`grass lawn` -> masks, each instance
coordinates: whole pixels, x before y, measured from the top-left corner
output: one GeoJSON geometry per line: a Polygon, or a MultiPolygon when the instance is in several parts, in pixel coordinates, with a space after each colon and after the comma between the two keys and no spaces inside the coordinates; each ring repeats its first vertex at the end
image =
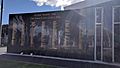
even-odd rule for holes
{"type": "Polygon", "coordinates": [[[0,61],[0,68],[58,68],[58,67],[47,65],[40,64],[40,65],[28,63],[24,63],[15,61],[1,60],[0,61]]]}

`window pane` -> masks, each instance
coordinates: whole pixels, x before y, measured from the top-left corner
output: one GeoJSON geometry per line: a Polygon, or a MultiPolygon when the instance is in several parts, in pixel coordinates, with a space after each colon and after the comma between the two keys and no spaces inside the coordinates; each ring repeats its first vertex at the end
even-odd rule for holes
{"type": "Polygon", "coordinates": [[[108,27],[106,29],[104,26],[103,33],[103,61],[110,62],[112,61],[112,34],[108,27]]]}
{"type": "Polygon", "coordinates": [[[115,53],[115,61],[120,62],[119,58],[120,56],[120,24],[116,24],[114,27],[114,41],[115,53]]]}
{"type": "Polygon", "coordinates": [[[120,22],[120,7],[116,7],[114,10],[114,22],[120,22]]]}
{"type": "Polygon", "coordinates": [[[97,8],[96,11],[96,23],[102,23],[102,8],[97,8]]]}
{"type": "Polygon", "coordinates": [[[100,60],[101,58],[101,25],[97,25],[96,28],[96,49],[97,47],[96,52],[97,50],[96,54],[97,52],[97,60],[100,60]]]}

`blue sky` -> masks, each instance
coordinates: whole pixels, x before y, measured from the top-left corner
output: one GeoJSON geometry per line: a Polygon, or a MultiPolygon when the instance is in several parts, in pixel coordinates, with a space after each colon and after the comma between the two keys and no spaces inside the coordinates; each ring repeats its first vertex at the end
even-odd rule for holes
{"type": "Polygon", "coordinates": [[[55,8],[57,7],[46,6],[46,5],[39,7],[31,0],[4,0],[4,7],[3,20],[3,24],[8,24],[9,22],[9,14],[18,13],[22,13],[35,12],[40,12],[49,11],[53,11],[60,10],[60,7],[55,8]]]}

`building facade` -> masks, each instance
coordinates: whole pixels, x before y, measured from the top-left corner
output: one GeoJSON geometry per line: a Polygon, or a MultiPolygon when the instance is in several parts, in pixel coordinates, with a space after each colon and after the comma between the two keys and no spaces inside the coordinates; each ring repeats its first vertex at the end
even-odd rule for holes
{"type": "Polygon", "coordinates": [[[82,2],[81,2],[68,6],[65,7],[65,10],[76,10],[83,18],[81,22],[81,24],[84,24],[84,26],[81,25],[80,27],[81,31],[86,31],[86,35],[87,39],[82,39],[82,41],[81,42],[86,40],[87,42],[86,46],[88,47],[85,47],[85,45],[82,45],[83,49],[86,48],[88,51],[88,49],[92,49],[93,47],[93,52],[95,62],[96,61],[115,62],[120,62],[120,58],[119,60],[120,54],[120,45],[119,47],[120,43],[120,0],[86,0],[82,2]]]}
{"type": "Polygon", "coordinates": [[[86,0],[86,1],[78,3],[68,6],[65,7],[65,11],[45,12],[18,14],[10,14],[9,29],[8,39],[9,37],[8,44],[8,48],[7,52],[10,53],[19,53],[17,54],[23,53],[28,54],[32,53],[36,55],[53,56],[68,58],[74,59],[72,58],[78,59],[95,61],[110,62],[120,63],[120,58],[119,60],[120,54],[120,45],[119,47],[120,41],[120,0],[86,0]]]}

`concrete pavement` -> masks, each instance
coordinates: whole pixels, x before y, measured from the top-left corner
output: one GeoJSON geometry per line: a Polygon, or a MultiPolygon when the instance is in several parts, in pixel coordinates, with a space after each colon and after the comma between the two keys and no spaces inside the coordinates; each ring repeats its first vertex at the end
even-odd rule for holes
{"type": "Polygon", "coordinates": [[[120,65],[113,64],[111,63],[112,64],[106,63],[96,62],[92,61],[94,62],[90,61],[91,62],[87,61],[82,61],[84,60],[77,61],[79,60],[75,61],[77,60],[72,60],[65,58],[56,58],[58,57],[54,58],[56,57],[41,56],[36,56],[32,55],[34,56],[27,55],[23,55],[11,54],[7,54],[7,53],[2,55],[1,54],[0,59],[12,60],[26,62],[40,64],[45,64],[49,65],[58,66],[61,68],[61,67],[70,68],[120,68],[120,65]]]}
{"type": "Polygon", "coordinates": [[[83,60],[73,59],[66,58],[54,57],[47,56],[33,55],[27,55],[23,54],[23,55],[18,54],[6,53],[7,51],[7,47],[2,47],[0,48],[0,52],[1,56],[0,54],[0,59],[8,60],[12,60],[26,62],[40,64],[45,64],[49,65],[60,66],[60,68],[62,67],[69,68],[120,68],[120,64],[109,63],[94,61],[83,60]]]}

